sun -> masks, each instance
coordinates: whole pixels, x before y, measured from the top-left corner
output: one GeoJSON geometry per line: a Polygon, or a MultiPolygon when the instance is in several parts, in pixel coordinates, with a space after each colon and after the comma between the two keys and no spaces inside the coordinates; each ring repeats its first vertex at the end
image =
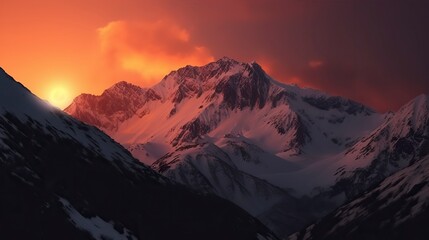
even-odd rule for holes
{"type": "Polygon", "coordinates": [[[65,87],[61,86],[54,86],[50,91],[48,101],[53,105],[61,109],[64,109],[70,102],[70,94],[69,90],[65,87]]]}

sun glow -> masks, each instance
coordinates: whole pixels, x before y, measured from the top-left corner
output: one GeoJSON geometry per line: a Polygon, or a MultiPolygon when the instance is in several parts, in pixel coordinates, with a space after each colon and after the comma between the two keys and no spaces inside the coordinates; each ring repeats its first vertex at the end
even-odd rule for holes
{"type": "Polygon", "coordinates": [[[55,86],[51,88],[49,92],[49,96],[48,101],[53,105],[61,109],[64,109],[71,101],[71,96],[70,92],[67,87],[63,86],[55,86]]]}

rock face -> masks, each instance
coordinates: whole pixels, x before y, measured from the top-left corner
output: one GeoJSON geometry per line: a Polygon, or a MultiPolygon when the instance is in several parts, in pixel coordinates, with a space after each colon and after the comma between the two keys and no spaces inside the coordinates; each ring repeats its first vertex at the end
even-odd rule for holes
{"type": "MultiPolygon", "coordinates": [[[[220,198],[210,195],[197,194],[180,185],[169,180],[135,160],[129,152],[95,127],[89,126],[50,106],[36,97],[0,69],[0,237],[6,239],[278,239],[257,220],[238,207],[220,198]]],[[[116,97],[139,105],[141,101],[131,97],[125,99],[115,93],[105,91],[106,101],[111,101],[110,97],[116,97]]],[[[138,87],[130,86],[135,89],[135,93],[153,101],[157,95],[149,96],[150,91],[140,91],[138,87]]],[[[110,106],[108,111],[127,114],[122,109],[122,102],[115,106],[110,106]]],[[[119,91],[129,87],[129,84],[121,83],[114,87],[119,91]]],[[[109,105],[98,99],[96,105],[105,110],[109,105]]]]}
{"type": "MultiPolygon", "coordinates": [[[[127,118],[117,118],[115,114],[111,115],[106,109],[89,107],[87,103],[80,103],[79,113],[69,106],[65,111],[83,121],[94,124],[82,118],[81,114],[94,116],[108,122],[114,122],[114,128],[105,127],[101,124],[95,124],[124,146],[138,159],[169,178],[189,186],[200,192],[213,193],[233,202],[260,219],[281,234],[296,230],[318,217],[376,185],[386,177],[427,155],[428,123],[427,96],[423,95],[408,104],[396,113],[380,114],[359,103],[341,97],[331,96],[318,91],[280,83],[269,77],[257,63],[242,63],[226,57],[200,67],[189,66],[173,71],[152,88],[140,90],[153,92],[153,98],[141,98],[143,103],[134,109],[127,118]],[[297,220],[292,228],[283,228],[281,223],[297,220]],[[288,206],[295,206],[303,211],[296,212],[288,206]],[[311,208],[310,205],[322,206],[318,209],[311,208]],[[301,209],[313,209],[309,213],[301,209]]],[[[127,106],[119,112],[129,111],[127,106]]],[[[104,95],[94,98],[102,99],[104,95]]]]}

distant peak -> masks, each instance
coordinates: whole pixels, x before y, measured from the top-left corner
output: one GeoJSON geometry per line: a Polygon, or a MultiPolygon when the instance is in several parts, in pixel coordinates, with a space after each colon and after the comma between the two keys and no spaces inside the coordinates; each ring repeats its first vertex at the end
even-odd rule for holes
{"type": "Polygon", "coordinates": [[[141,88],[140,87],[131,83],[125,81],[121,81],[116,83],[110,88],[119,87],[137,87],[141,88]]]}
{"type": "Polygon", "coordinates": [[[143,94],[145,91],[145,89],[131,83],[124,81],[120,81],[104,91],[102,95],[109,94],[109,95],[112,94],[116,95],[118,94],[122,95],[133,94],[143,94]]]}
{"type": "Polygon", "coordinates": [[[126,85],[131,84],[126,81],[120,81],[115,84],[113,85],[126,85]]]}
{"type": "Polygon", "coordinates": [[[250,68],[259,73],[265,73],[261,66],[255,61],[249,62],[250,63],[241,62],[229,57],[225,56],[215,61],[202,66],[196,66],[188,65],[173,71],[166,75],[163,80],[169,77],[173,76],[178,75],[183,78],[184,77],[196,79],[202,76],[213,75],[209,73],[229,72],[230,70],[237,71],[237,69],[245,70],[250,68]]]}
{"type": "Polygon", "coordinates": [[[263,72],[263,69],[260,64],[259,64],[255,61],[249,62],[247,63],[238,61],[232,58],[224,56],[215,62],[223,66],[227,65],[228,66],[238,65],[247,66],[252,68],[258,71],[262,70],[263,72]]]}
{"type": "Polygon", "coordinates": [[[234,59],[233,59],[229,57],[225,56],[221,58],[216,61],[218,63],[223,63],[227,62],[228,63],[239,64],[239,62],[234,59]]]}
{"type": "Polygon", "coordinates": [[[254,66],[261,68],[262,70],[262,66],[256,61],[255,60],[251,61],[250,63],[247,63],[251,66],[253,66],[256,67],[254,66]]]}
{"type": "Polygon", "coordinates": [[[143,90],[143,88],[134,84],[124,81],[120,81],[111,86],[108,90],[125,90],[129,89],[138,90],[138,91],[143,90]]]}
{"type": "Polygon", "coordinates": [[[261,70],[265,72],[260,64],[259,64],[255,61],[253,61],[248,64],[255,69],[261,70]]]}
{"type": "Polygon", "coordinates": [[[234,68],[232,67],[238,66],[242,68],[243,70],[246,69],[252,69],[257,72],[261,73],[265,73],[265,72],[261,66],[256,61],[248,62],[249,63],[244,62],[240,62],[234,59],[227,57],[222,57],[222,58],[216,61],[215,63],[219,64],[219,67],[223,69],[224,71],[228,71],[232,69],[234,68]]]}

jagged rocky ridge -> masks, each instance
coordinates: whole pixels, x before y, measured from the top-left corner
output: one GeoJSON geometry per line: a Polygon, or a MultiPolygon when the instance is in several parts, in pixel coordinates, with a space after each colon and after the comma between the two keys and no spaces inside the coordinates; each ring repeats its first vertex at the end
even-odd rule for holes
{"type": "Polygon", "coordinates": [[[278,239],[258,221],[236,206],[220,198],[210,195],[198,194],[165,178],[137,161],[121,146],[96,128],[83,123],[50,106],[36,97],[9,76],[0,67],[0,236],[5,239],[278,239]]]}
{"type": "MultiPolygon", "coordinates": [[[[325,214],[339,204],[351,199],[380,182],[387,176],[426,154],[427,125],[423,117],[417,120],[422,127],[407,128],[407,124],[397,124],[415,116],[428,116],[424,108],[416,108],[413,101],[395,114],[379,114],[359,103],[340,97],[334,97],[318,91],[280,83],[270,78],[257,63],[241,63],[228,58],[223,58],[217,61],[201,67],[187,66],[169,74],[158,84],[141,91],[153,91],[158,98],[147,101],[128,118],[120,119],[101,108],[88,108],[86,104],[78,104],[82,97],[77,97],[73,104],[64,111],[79,118],[76,112],[93,114],[97,119],[108,119],[118,127],[112,128],[96,125],[129,149],[135,157],[170,178],[183,183],[199,191],[213,193],[232,201],[260,219],[281,234],[297,230],[306,223],[325,214]],[[292,222],[298,218],[293,228],[283,227],[281,223],[292,222]],[[311,211],[294,211],[293,209],[312,209],[311,211]],[[309,205],[321,206],[313,210],[309,205]],[[392,162],[392,157],[399,159],[392,162]]],[[[97,101],[107,96],[101,95],[97,101]]]]}
{"type": "Polygon", "coordinates": [[[72,106],[69,107],[69,111],[73,111],[75,117],[89,124],[105,129],[117,129],[119,123],[133,116],[139,108],[141,108],[145,103],[161,98],[154,91],[142,89],[139,87],[126,82],[119,82],[109,89],[103,92],[101,98],[90,94],[82,94],[74,101],[72,106]],[[80,109],[94,109],[94,112],[80,111],[80,109]],[[102,117],[93,113],[103,111],[104,116],[102,117]]]}

